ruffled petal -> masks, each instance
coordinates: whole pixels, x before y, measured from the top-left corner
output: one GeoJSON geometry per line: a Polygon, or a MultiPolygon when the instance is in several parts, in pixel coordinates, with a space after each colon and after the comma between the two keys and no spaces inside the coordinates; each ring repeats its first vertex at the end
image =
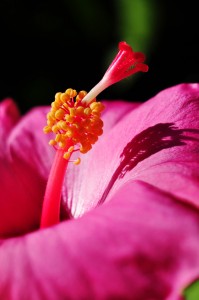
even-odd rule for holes
{"type": "Polygon", "coordinates": [[[114,194],[110,202],[93,210],[77,220],[66,221],[56,226],[19,238],[12,239],[2,242],[0,248],[0,299],[39,299],[48,300],[61,299],[94,299],[98,300],[111,299],[157,300],[161,299],[170,300],[182,299],[182,291],[184,287],[195,279],[199,277],[199,212],[191,206],[181,203],[171,196],[145,183],[133,181],[127,183],[114,194]]]}
{"type": "Polygon", "coordinates": [[[38,229],[40,221],[41,210],[45,187],[46,182],[39,176],[37,172],[29,166],[22,160],[16,160],[12,162],[4,161],[0,161],[1,185],[0,210],[1,211],[0,232],[0,237],[11,237],[23,234],[33,230],[38,229]]]}
{"type": "MultiPolygon", "coordinates": [[[[104,122],[103,131],[105,135],[108,131],[118,123],[122,121],[126,116],[129,113],[134,109],[135,109],[140,106],[140,103],[138,102],[125,102],[121,100],[115,100],[107,101],[109,100],[105,100],[101,102],[104,104],[105,108],[105,109],[103,112],[103,120],[104,122]]],[[[103,139],[104,134],[102,137],[99,138],[102,139],[103,139]]]]}
{"type": "Polygon", "coordinates": [[[34,109],[29,113],[23,117],[17,122],[16,113],[17,109],[13,102],[7,100],[4,104],[5,112],[3,116],[7,121],[3,130],[7,130],[7,140],[5,140],[5,148],[4,155],[0,161],[1,190],[0,207],[1,212],[0,233],[0,237],[5,237],[19,235],[36,229],[39,227],[42,205],[48,174],[53,157],[52,149],[48,145],[47,139],[42,130],[45,119],[46,108],[40,108],[34,109]]]}
{"type": "Polygon", "coordinates": [[[43,133],[43,128],[46,124],[46,115],[49,110],[49,107],[38,107],[33,109],[23,117],[14,129],[10,135],[8,142],[9,150],[14,160],[15,159],[19,159],[24,161],[36,171],[44,178],[47,179],[49,172],[55,153],[54,149],[48,145],[49,137],[43,133]]]}
{"type": "Polygon", "coordinates": [[[12,99],[10,98],[6,98],[6,99],[0,102],[0,125],[1,123],[0,130],[0,157],[2,157],[6,151],[6,141],[8,137],[10,132],[19,120],[20,118],[20,113],[16,105],[12,99]]]}
{"type": "MultiPolygon", "coordinates": [[[[84,156],[80,168],[75,168],[69,165],[69,170],[66,175],[65,196],[65,205],[71,207],[72,214],[76,217],[95,206],[109,200],[116,189],[122,186],[126,181],[139,179],[149,183],[173,194],[182,200],[197,206],[199,205],[199,177],[198,173],[199,165],[199,84],[182,84],[169,88],[159,93],[154,97],[136,108],[131,110],[123,117],[121,121],[108,130],[88,154],[84,156]]],[[[104,124],[108,119],[108,114],[104,116],[104,124]]]]}

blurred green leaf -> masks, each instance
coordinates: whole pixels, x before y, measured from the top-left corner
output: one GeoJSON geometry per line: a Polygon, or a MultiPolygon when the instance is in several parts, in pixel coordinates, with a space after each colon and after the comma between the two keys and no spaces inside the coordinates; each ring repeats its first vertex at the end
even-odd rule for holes
{"type": "Polygon", "coordinates": [[[159,12],[160,7],[155,0],[120,0],[116,2],[117,4],[118,32],[121,38],[125,40],[128,43],[132,45],[135,51],[148,52],[150,47],[152,47],[153,41],[155,37],[158,28],[157,23],[159,12]]]}
{"type": "MultiPolygon", "coordinates": [[[[115,10],[117,22],[115,23],[117,24],[116,31],[119,38],[118,41],[124,40],[125,41],[132,46],[133,50],[137,52],[142,52],[146,55],[148,63],[150,54],[154,51],[155,43],[157,37],[157,33],[159,29],[161,24],[159,19],[161,14],[161,5],[155,0],[119,0],[115,2],[115,10]]],[[[115,88],[116,92],[124,88],[127,90],[131,88],[133,83],[134,83],[144,74],[140,73],[133,76],[128,79],[130,80],[125,80],[118,84],[115,88]]],[[[112,53],[116,49],[110,49],[110,53],[108,55],[109,58],[114,55],[112,53]]]]}
{"type": "Polygon", "coordinates": [[[199,298],[199,280],[197,280],[186,288],[185,289],[183,292],[183,296],[184,296],[186,300],[198,300],[199,298]]]}

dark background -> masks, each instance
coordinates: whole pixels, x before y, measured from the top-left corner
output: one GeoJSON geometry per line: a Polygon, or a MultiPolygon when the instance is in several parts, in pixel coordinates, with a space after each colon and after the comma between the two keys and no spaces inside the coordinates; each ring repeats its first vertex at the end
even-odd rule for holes
{"type": "Polygon", "coordinates": [[[12,97],[17,103],[23,114],[33,106],[50,104],[56,92],[63,91],[69,87],[79,90],[84,89],[88,91],[100,80],[109,64],[117,51],[118,42],[124,40],[132,46],[135,51],[143,51],[146,55],[146,61],[150,68],[148,73],[140,73],[108,88],[97,99],[125,99],[129,101],[144,101],[151,97],[164,88],[184,82],[199,82],[199,21],[197,5],[197,1],[190,0],[184,3],[176,1],[140,0],[108,0],[104,1],[98,0],[63,0],[51,1],[43,0],[39,1],[33,0],[24,1],[0,0],[0,37],[1,41],[0,62],[0,100],[6,97],[12,97]]]}

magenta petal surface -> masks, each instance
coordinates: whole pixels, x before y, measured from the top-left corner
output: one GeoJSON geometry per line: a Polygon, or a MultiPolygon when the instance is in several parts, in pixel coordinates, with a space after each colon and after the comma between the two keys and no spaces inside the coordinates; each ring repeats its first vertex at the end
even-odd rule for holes
{"type": "Polygon", "coordinates": [[[145,183],[133,181],[127,183],[112,196],[111,201],[95,209],[76,220],[66,221],[54,227],[19,238],[12,239],[2,242],[0,248],[0,299],[28,299],[32,300],[39,299],[45,300],[64,299],[98,299],[173,300],[181,299],[180,295],[184,287],[195,279],[199,277],[199,212],[187,204],[183,204],[170,195],[145,183]]]}
{"type": "Polygon", "coordinates": [[[12,99],[10,98],[8,98],[1,102],[0,103],[0,149],[0,156],[1,158],[6,151],[6,141],[8,137],[10,132],[12,129],[16,124],[20,118],[20,113],[16,105],[12,99]]]}
{"type": "Polygon", "coordinates": [[[13,130],[9,137],[8,143],[10,151],[13,157],[24,161],[35,170],[43,177],[47,180],[50,167],[51,167],[55,152],[53,148],[48,145],[49,137],[43,133],[43,128],[46,124],[46,115],[49,111],[49,107],[38,107],[33,109],[24,116],[13,130]]]}
{"type": "MultiPolygon", "coordinates": [[[[82,162],[80,168],[75,168],[69,165],[69,170],[66,175],[66,181],[64,193],[65,202],[70,208],[75,217],[79,216],[98,204],[109,200],[114,192],[126,182],[130,180],[142,180],[171,193],[183,201],[189,202],[198,207],[199,203],[199,177],[198,173],[199,165],[199,84],[181,84],[162,91],[148,101],[134,108],[129,107],[128,113],[121,115],[121,121],[113,124],[109,128],[98,142],[88,154],[82,157],[82,162]]],[[[110,101],[107,105],[108,114],[104,113],[104,124],[109,123],[109,113],[115,111],[115,103],[113,107],[110,101]]]]}
{"type": "Polygon", "coordinates": [[[105,109],[103,112],[103,119],[104,123],[103,130],[104,133],[100,139],[103,139],[104,134],[109,133],[107,132],[111,129],[124,119],[128,114],[128,113],[137,108],[141,105],[140,104],[139,102],[125,102],[121,100],[113,100],[109,101],[105,100],[101,102],[104,104],[105,108],[105,109]]]}
{"type": "Polygon", "coordinates": [[[46,181],[52,160],[48,159],[48,153],[52,150],[47,144],[47,140],[42,132],[43,125],[45,122],[45,112],[46,108],[40,108],[33,110],[22,118],[19,118],[19,114],[15,104],[10,100],[5,100],[0,105],[0,120],[3,124],[1,131],[1,139],[4,135],[4,146],[1,150],[0,172],[1,182],[1,186],[0,209],[1,213],[0,232],[1,237],[15,236],[38,228],[40,221],[42,203],[45,189],[46,181]]]}

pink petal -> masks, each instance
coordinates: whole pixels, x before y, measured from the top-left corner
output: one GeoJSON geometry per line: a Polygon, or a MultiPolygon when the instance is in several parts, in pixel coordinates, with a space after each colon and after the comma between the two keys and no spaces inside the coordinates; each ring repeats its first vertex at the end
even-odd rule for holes
{"type": "Polygon", "coordinates": [[[6,161],[0,160],[1,189],[0,206],[1,215],[0,230],[0,236],[3,237],[13,236],[25,233],[35,229],[39,226],[41,211],[41,207],[44,193],[45,185],[45,181],[29,166],[23,161],[18,160],[13,162],[6,161]]]}
{"type": "MultiPolygon", "coordinates": [[[[119,122],[120,122],[125,118],[128,113],[139,106],[141,104],[138,102],[125,102],[121,100],[115,100],[107,101],[109,100],[104,100],[102,101],[106,108],[105,109],[103,112],[103,119],[105,120],[104,122],[103,131],[105,134],[113,127],[119,122]]],[[[102,139],[103,139],[104,134],[99,138],[102,139]]]]}
{"type": "Polygon", "coordinates": [[[9,98],[8,98],[0,102],[0,155],[1,157],[6,150],[6,141],[8,137],[10,132],[20,118],[20,114],[18,109],[13,100],[9,98]]]}
{"type": "Polygon", "coordinates": [[[199,213],[190,206],[182,203],[165,193],[145,183],[133,181],[124,185],[112,198],[110,202],[93,210],[77,220],[67,221],[53,227],[19,238],[11,239],[1,243],[0,252],[0,299],[7,299],[63,299],[112,299],[157,300],[161,299],[170,300],[181,299],[181,293],[184,287],[195,279],[199,277],[199,213]]]}
{"type": "Polygon", "coordinates": [[[14,159],[18,158],[19,159],[24,161],[43,177],[46,179],[48,178],[48,174],[54,157],[55,153],[54,149],[48,145],[49,137],[43,133],[43,128],[46,124],[46,115],[49,110],[49,107],[38,107],[33,109],[22,118],[19,123],[14,129],[9,137],[8,143],[9,145],[9,149],[14,159]]]}
{"type": "Polygon", "coordinates": [[[51,163],[52,163],[52,150],[48,145],[47,139],[42,131],[42,127],[45,122],[45,112],[46,108],[38,108],[33,110],[18,121],[14,128],[10,128],[15,124],[16,118],[15,110],[15,105],[9,101],[3,107],[7,113],[1,114],[1,121],[8,120],[4,122],[3,131],[7,130],[7,134],[5,142],[5,148],[4,155],[0,160],[1,191],[0,206],[1,213],[0,232],[0,236],[7,237],[22,234],[38,228],[40,221],[42,203],[45,189],[46,181],[51,163]]]}
{"type": "MultiPolygon", "coordinates": [[[[73,215],[77,217],[98,204],[109,200],[114,191],[120,187],[126,182],[132,179],[134,180],[138,179],[149,183],[171,193],[185,201],[189,202],[195,205],[199,206],[199,178],[198,174],[199,164],[199,84],[182,84],[167,89],[159,93],[155,97],[136,108],[131,110],[123,116],[121,121],[113,125],[99,140],[90,152],[82,158],[81,166],[78,169],[71,165],[66,175],[66,182],[64,194],[64,199],[65,205],[71,209],[73,215]]],[[[111,103],[107,103],[108,111],[114,114],[115,104],[111,109],[111,103]]],[[[109,114],[104,113],[104,123],[109,122],[109,114]]]]}

